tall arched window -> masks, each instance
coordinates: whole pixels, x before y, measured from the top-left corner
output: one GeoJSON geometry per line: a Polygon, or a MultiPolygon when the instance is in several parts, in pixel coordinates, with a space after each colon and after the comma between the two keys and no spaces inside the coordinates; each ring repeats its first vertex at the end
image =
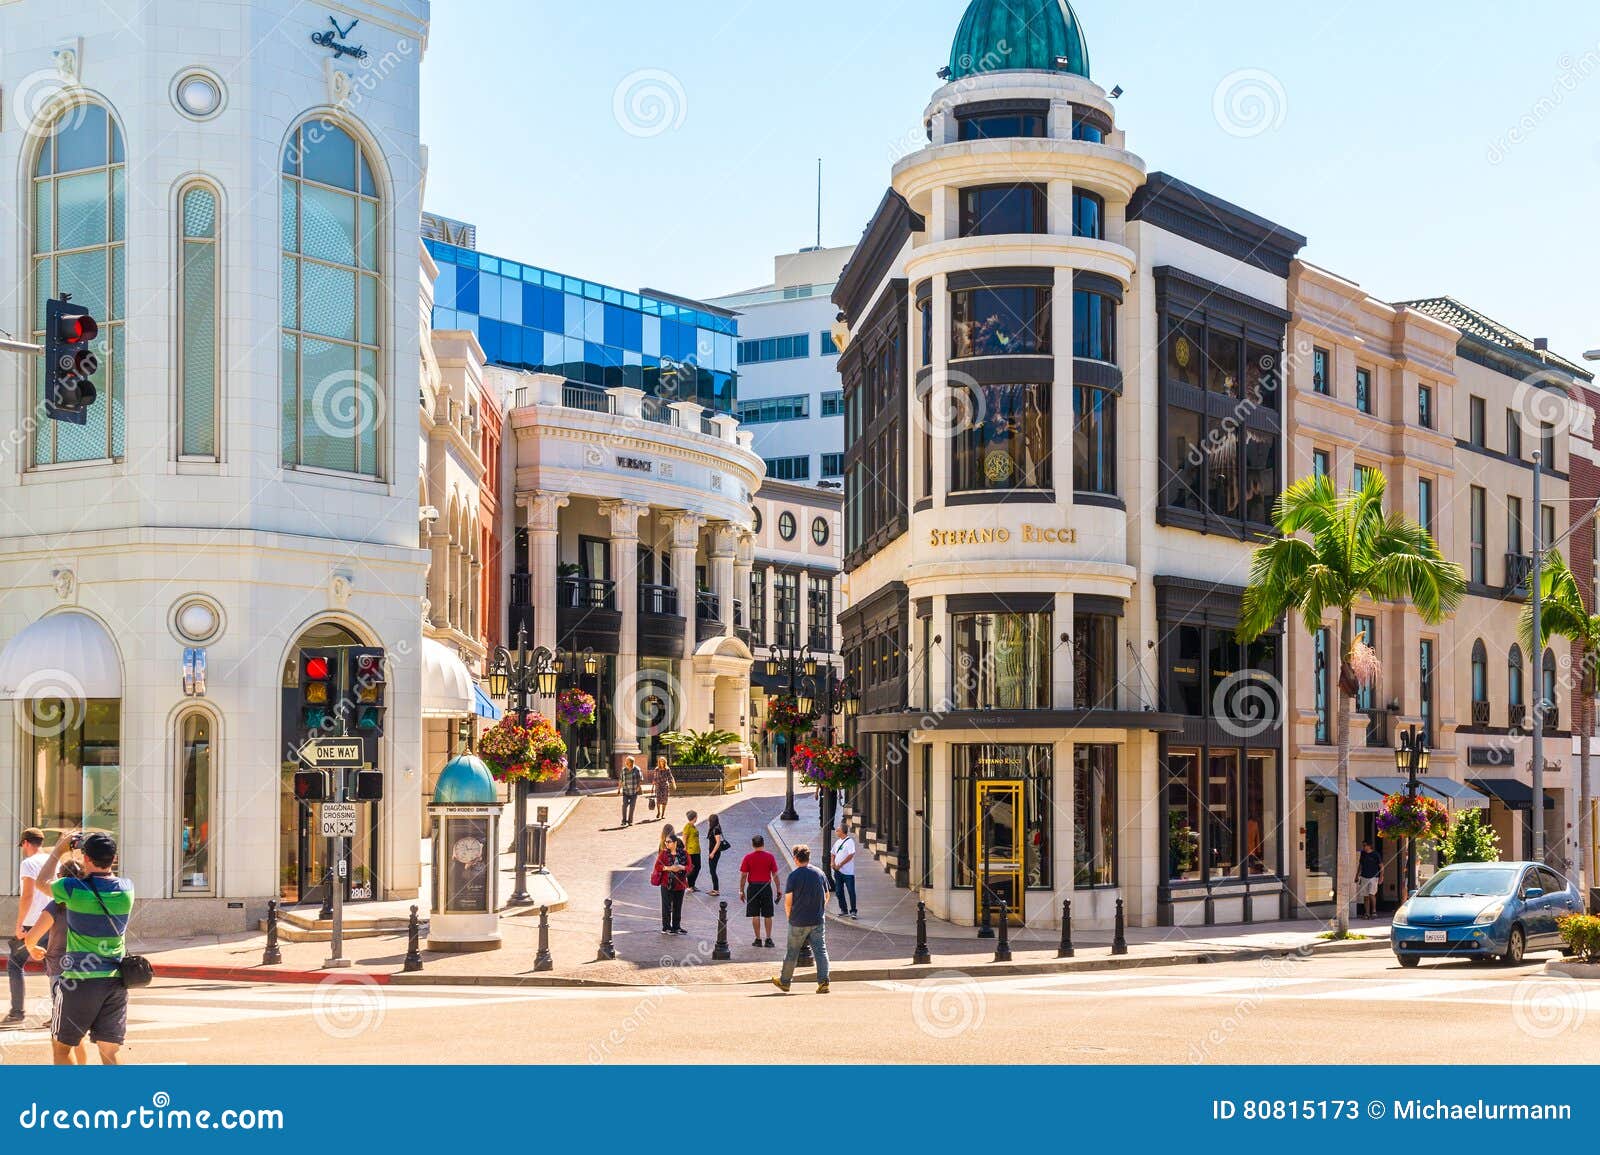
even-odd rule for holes
{"type": "Polygon", "coordinates": [[[1520,647],[1514,644],[1510,649],[1508,656],[1508,700],[1510,705],[1514,707],[1525,705],[1524,690],[1524,662],[1520,647]]]}
{"type": "MultiPolygon", "coordinates": [[[[55,420],[37,420],[33,437],[32,464],[38,466],[119,458],[124,452],[123,324],[125,288],[125,158],[121,130],[103,106],[79,103],[60,112],[42,142],[34,162],[32,212],[33,340],[42,343],[46,300],[66,292],[100,322],[95,349],[101,366],[92,379],[98,394],[83,426],[55,420]]],[[[33,387],[33,412],[43,417],[44,378],[41,361],[33,387]]]]}
{"type": "Polygon", "coordinates": [[[292,134],[283,154],[281,222],[282,284],[282,453],[284,463],[379,477],[383,399],[380,383],[381,292],[379,258],[379,202],[372,170],[356,139],[329,121],[307,122],[292,134]]]}
{"type": "Polygon", "coordinates": [[[1471,699],[1474,704],[1488,702],[1487,685],[1487,653],[1483,641],[1480,639],[1475,642],[1471,654],[1471,699]]]}
{"type": "Polygon", "coordinates": [[[199,709],[183,713],[178,724],[176,781],[178,786],[178,870],[175,889],[177,893],[204,894],[214,891],[215,873],[213,862],[213,798],[215,786],[215,748],[214,725],[211,715],[199,709]]]}
{"type": "Polygon", "coordinates": [[[198,183],[185,187],[179,196],[178,333],[178,393],[179,455],[188,458],[214,459],[218,456],[219,380],[220,345],[218,328],[219,248],[220,231],[217,194],[211,186],[198,183]]]}
{"type": "Polygon", "coordinates": [[[1545,711],[1554,711],[1557,704],[1557,660],[1552,650],[1548,649],[1543,654],[1541,666],[1541,704],[1545,711]]]}

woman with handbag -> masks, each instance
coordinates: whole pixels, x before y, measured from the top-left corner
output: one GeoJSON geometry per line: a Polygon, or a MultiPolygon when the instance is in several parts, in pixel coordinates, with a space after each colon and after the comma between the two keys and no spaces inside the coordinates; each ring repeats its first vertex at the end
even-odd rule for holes
{"type": "Polygon", "coordinates": [[[723,833],[719,815],[714,813],[709,816],[705,838],[705,842],[708,851],[706,861],[711,880],[712,887],[709,893],[712,897],[719,895],[718,863],[721,855],[729,848],[729,843],[723,833]]]}
{"type": "Polygon", "coordinates": [[[653,774],[654,797],[658,818],[665,819],[666,810],[672,788],[675,784],[672,771],[665,756],[659,756],[653,774]]]}
{"type": "Polygon", "coordinates": [[[652,873],[651,883],[661,889],[662,933],[680,935],[688,933],[681,928],[683,898],[687,887],[686,877],[689,866],[688,857],[681,839],[673,837],[658,853],[652,873]]]}

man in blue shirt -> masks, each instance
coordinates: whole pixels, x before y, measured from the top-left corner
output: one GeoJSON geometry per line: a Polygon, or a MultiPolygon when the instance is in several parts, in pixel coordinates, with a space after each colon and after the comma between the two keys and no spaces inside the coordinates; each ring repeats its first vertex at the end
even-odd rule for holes
{"type": "Polygon", "coordinates": [[[792,850],[796,865],[786,879],[784,905],[789,924],[786,954],[780,976],[774,976],[771,981],[784,993],[788,993],[802,947],[809,942],[815,956],[819,994],[829,993],[829,962],[826,950],[824,927],[826,905],[830,888],[826,875],[810,863],[810,848],[802,843],[792,850]]]}

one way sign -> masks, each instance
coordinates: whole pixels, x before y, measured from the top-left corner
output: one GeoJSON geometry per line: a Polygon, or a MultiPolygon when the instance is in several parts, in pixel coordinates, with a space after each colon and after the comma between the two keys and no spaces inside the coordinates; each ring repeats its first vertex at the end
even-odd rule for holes
{"type": "Polygon", "coordinates": [[[353,803],[325,803],[320,807],[321,836],[336,838],[353,837],[357,836],[358,816],[358,806],[353,803]]]}

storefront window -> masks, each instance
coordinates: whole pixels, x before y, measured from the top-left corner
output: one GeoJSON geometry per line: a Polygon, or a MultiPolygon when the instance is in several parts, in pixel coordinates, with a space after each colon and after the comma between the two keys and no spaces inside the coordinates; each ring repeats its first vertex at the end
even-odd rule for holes
{"type": "Polygon", "coordinates": [[[1087,290],[1075,290],[1073,296],[1074,315],[1073,352],[1075,357],[1097,360],[1113,364],[1117,363],[1116,326],[1117,301],[1109,295],[1087,290]]]}
{"type": "Polygon", "coordinates": [[[1205,792],[1206,806],[1206,851],[1210,877],[1216,878],[1237,873],[1237,845],[1238,811],[1236,801],[1238,766],[1238,752],[1231,750],[1214,750],[1209,753],[1205,792]]]}
{"type": "Polygon", "coordinates": [[[1117,746],[1110,744],[1080,745],[1074,748],[1074,886],[1080,888],[1115,885],[1116,881],[1117,817],[1116,794],[1117,746]]]}
{"type": "Polygon", "coordinates": [[[1334,897],[1334,881],[1337,874],[1336,832],[1337,828],[1336,796],[1318,784],[1308,781],[1305,785],[1305,805],[1303,821],[1305,826],[1305,876],[1306,902],[1311,903],[1331,902],[1334,897]]]}
{"type": "Polygon", "coordinates": [[[1044,287],[1017,286],[1013,287],[983,287],[951,292],[952,326],[952,358],[1038,354],[1051,354],[1051,289],[1044,287]]]}
{"type": "Polygon", "coordinates": [[[1255,875],[1276,874],[1278,869],[1280,807],[1278,789],[1277,757],[1274,753],[1250,751],[1246,759],[1245,802],[1245,863],[1248,874],[1255,875]]]}
{"type": "Polygon", "coordinates": [[[121,806],[120,700],[108,699],[79,700],[39,699],[28,702],[27,729],[31,742],[32,803],[30,824],[45,830],[48,839],[57,832],[77,828],[105,831],[121,842],[120,820],[121,806]]]}
{"type": "Polygon", "coordinates": [[[1174,880],[1198,880],[1201,876],[1201,836],[1200,759],[1197,751],[1170,751],[1167,757],[1166,811],[1167,815],[1166,835],[1167,878],[1174,880]]]}
{"type": "Polygon", "coordinates": [[[1019,851],[1023,885],[1029,889],[1052,887],[1052,810],[1051,799],[1052,747],[1045,745],[972,744],[951,746],[953,797],[952,855],[954,863],[954,887],[974,888],[980,869],[978,858],[978,782],[986,780],[1016,780],[1020,786],[1022,806],[1021,816],[991,806],[991,852],[997,861],[1003,848],[992,845],[995,836],[1003,833],[1013,849],[1019,851]]]}
{"type": "Polygon", "coordinates": [[[1117,486],[1116,473],[1117,444],[1116,436],[1117,396],[1108,390],[1087,386],[1078,386],[1073,390],[1075,399],[1073,460],[1074,488],[1076,492],[1115,495],[1117,486]]]}
{"type": "Polygon", "coordinates": [[[1117,681],[1117,619],[1110,614],[1075,614],[1073,626],[1073,646],[1075,705],[1081,709],[1115,709],[1117,681]]]}
{"type": "Polygon", "coordinates": [[[184,716],[179,727],[179,736],[177,777],[179,786],[180,822],[178,833],[179,865],[176,889],[180,892],[207,893],[213,889],[211,854],[211,839],[214,740],[212,719],[204,713],[193,712],[184,716]]]}
{"type": "Polygon", "coordinates": [[[1013,234],[1041,234],[1046,231],[1047,197],[1044,187],[1030,184],[986,186],[963,189],[960,194],[960,235],[966,237],[1013,234]]]}
{"type": "Polygon", "coordinates": [[[1165,462],[1168,471],[1164,499],[1167,506],[1199,513],[1205,509],[1204,490],[1206,453],[1201,443],[1203,419],[1200,413],[1174,408],[1167,413],[1167,444],[1165,462]]]}
{"type": "Polygon", "coordinates": [[[1051,676],[1050,629],[1051,615],[1044,613],[1015,614],[997,613],[952,614],[954,696],[958,709],[1047,709],[1050,705],[1051,676]]]}
{"type": "Polygon", "coordinates": [[[1046,384],[1007,384],[972,387],[979,394],[970,400],[970,411],[978,417],[951,439],[952,464],[950,484],[951,492],[1000,491],[1019,489],[1048,489],[1052,486],[1050,386],[1046,384]]]}

